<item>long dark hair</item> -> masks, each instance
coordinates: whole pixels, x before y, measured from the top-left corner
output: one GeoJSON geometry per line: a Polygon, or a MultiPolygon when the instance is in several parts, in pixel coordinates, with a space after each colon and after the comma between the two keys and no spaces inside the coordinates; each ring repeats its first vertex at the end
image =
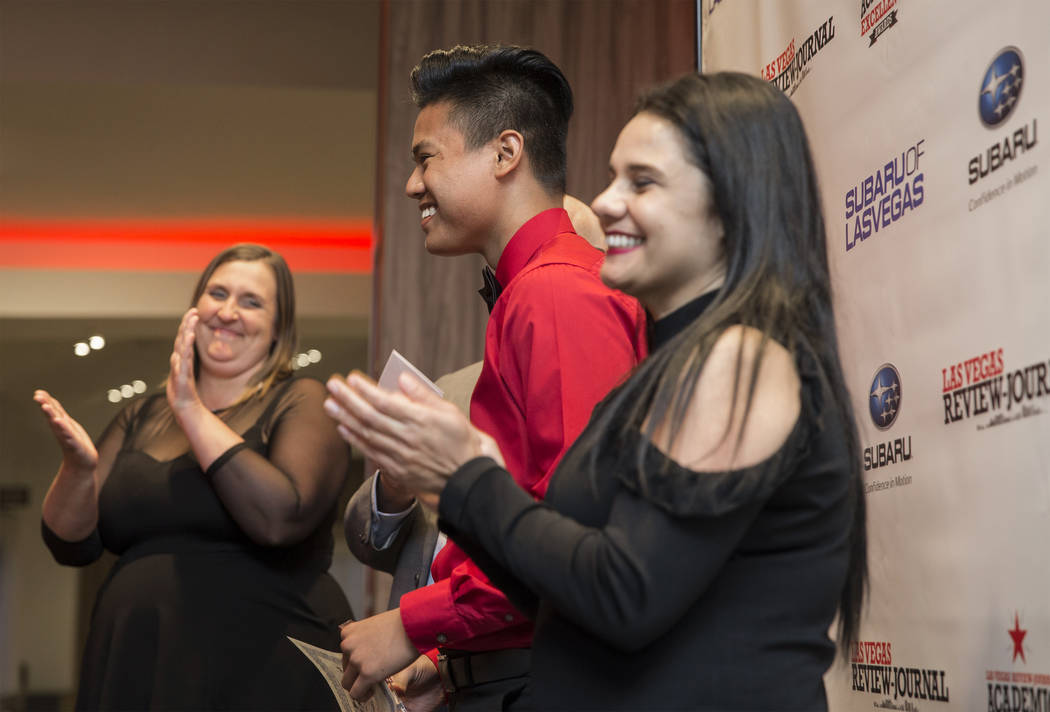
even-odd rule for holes
{"type": "MultiPolygon", "coordinates": [[[[844,420],[850,471],[849,497],[854,516],[849,538],[849,561],[846,582],[839,601],[838,643],[844,655],[857,636],[867,580],[865,511],[856,428],[838,354],[824,227],[816,177],[804,128],[794,106],[784,94],[763,80],[744,74],[727,72],[703,75],[689,74],[642,95],[635,112],[655,115],[676,126],[689,149],[688,158],[710,179],[713,202],[724,228],[725,279],[710,307],[695,321],[641,364],[630,381],[597,413],[592,431],[598,439],[615,430],[645,430],[637,454],[642,489],[646,488],[646,452],[658,428],[666,424],[673,439],[677,437],[700,372],[715,342],[731,325],[742,324],[762,331],[763,339],[751,374],[737,373],[733,402],[742,383],[747,389],[744,418],[748,417],[762,351],[773,338],[797,356],[805,353],[815,362],[820,381],[844,420]]],[[[591,450],[592,474],[596,469],[597,447],[591,450]]]]}

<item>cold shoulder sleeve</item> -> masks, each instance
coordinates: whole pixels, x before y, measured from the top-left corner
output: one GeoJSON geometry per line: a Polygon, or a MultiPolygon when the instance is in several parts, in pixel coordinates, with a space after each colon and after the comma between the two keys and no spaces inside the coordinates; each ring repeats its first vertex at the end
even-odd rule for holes
{"type": "Polygon", "coordinates": [[[337,433],[334,422],[324,414],[322,406],[325,395],[324,385],[313,379],[299,378],[282,388],[275,403],[262,414],[261,430],[265,445],[262,453],[248,447],[238,447],[221,456],[215,467],[209,468],[209,478],[224,505],[244,532],[256,543],[272,546],[286,546],[303,540],[316,530],[330,515],[348,472],[350,457],[349,448],[337,433]]]}
{"type": "Polygon", "coordinates": [[[479,459],[470,462],[454,475],[441,499],[440,513],[446,531],[473,557],[480,550],[485,553],[476,560],[500,586],[523,587],[608,644],[624,651],[640,650],[666,633],[708,586],[741,539],[762,505],[757,501],[717,517],[677,517],[658,504],[623,488],[614,497],[608,521],[600,528],[585,526],[521,492],[503,470],[490,460],[479,459]]]}
{"type": "MultiPolygon", "coordinates": [[[[554,509],[549,502],[537,502],[517,488],[506,472],[486,457],[469,461],[452,476],[440,500],[441,527],[502,587],[526,590],[610,646],[627,652],[640,650],[665,635],[709,587],[738,548],[773,493],[791,475],[806,450],[807,418],[801,417],[776,455],[755,466],[724,473],[693,472],[672,462],[659,462],[663,455],[653,447],[653,473],[642,480],[632,468],[612,467],[598,473],[608,491],[608,513],[602,524],[590,527],[554,509]]],[[[571,450],[554,478],[573,478],[578,482],[587,475],[564,469],[578,462],[571,450]]],[[[630,444],[619,443],[623,451],[631,452],[630,444]]]]}
{"type": "MultiPolygon", "coordinates": [[[[821,383],[815,359],[806,352],[796,358],[795,366],[799,375],[800,412],[787,436],[775,452],[755,465],[727,471],[696,472],[679,464],[648,442],[642,468],[635,461],[628,466],[615,468],[616,477],[623,487],[677,517],[719,517],[756,501],[766,501],[771,495],[808,455],[814,432],[815,420],[824,409],[821,383]]],[[[632,431],[616,446],[628,452],[635,452],[643,436],[637,431],[632,431]]],[[[613,446],[608,437],[604,446],[613,446]]]]}
{"type": "MultiPolygon", "coordinates": [[[[806,455],[810,429],[805,418],[799,417],[782,447],[769,458],[754,466],[722,472],[697,472],[681,466],[650,445],[646,451],[644,478],[639,468],[618,468],[615,474],[623,487],[676,517],[719,517],[746,506],[750,503],[765,501],[793,470],[806,455]]],[[[625,446],[629,450],[633,450],[633,443],[625,446]]]]}

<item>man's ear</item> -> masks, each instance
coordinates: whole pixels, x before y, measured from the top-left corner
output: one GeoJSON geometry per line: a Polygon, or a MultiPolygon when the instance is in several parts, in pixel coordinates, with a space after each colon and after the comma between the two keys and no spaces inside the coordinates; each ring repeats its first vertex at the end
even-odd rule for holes
{"type": "Polygon", "coordinates": [[[507,129],[501,132],[495,141],[497,153],[495,171],[496,177],[501,178],[508,175],[517,167],[524,157],[524,138],[519,132],[507,129]]]}

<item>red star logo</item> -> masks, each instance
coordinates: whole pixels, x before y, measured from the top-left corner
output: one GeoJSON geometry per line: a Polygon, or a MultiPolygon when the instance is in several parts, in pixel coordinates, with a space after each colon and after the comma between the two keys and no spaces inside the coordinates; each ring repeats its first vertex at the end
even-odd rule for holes
{"type": "Polygon", "coordinates": [[[1023,650],[1023,640],[1027,633],[1027,630],[1020,629],[1019,622],[1019,616],[1015,611],[1015,624],[1014,629],[1007,631],[1013,641],[1013,661],[1016,661],[1017,656],[1020,655],[1022,659],[1022,662],[1026,662],[1023,650]]]}

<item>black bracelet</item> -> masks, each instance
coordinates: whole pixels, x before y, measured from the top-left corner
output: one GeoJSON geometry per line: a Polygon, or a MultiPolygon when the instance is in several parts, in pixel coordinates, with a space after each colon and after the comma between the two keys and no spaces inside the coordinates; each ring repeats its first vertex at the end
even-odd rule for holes
{"type": "Polygon", "coordinates": [[[214,477],[218,470],[222,468],[232,457],[242,450],[248,447],[246,441],[241,441],[228,449],[212,462],[204,473],[206,479],[210,482],[214,477]]]}

